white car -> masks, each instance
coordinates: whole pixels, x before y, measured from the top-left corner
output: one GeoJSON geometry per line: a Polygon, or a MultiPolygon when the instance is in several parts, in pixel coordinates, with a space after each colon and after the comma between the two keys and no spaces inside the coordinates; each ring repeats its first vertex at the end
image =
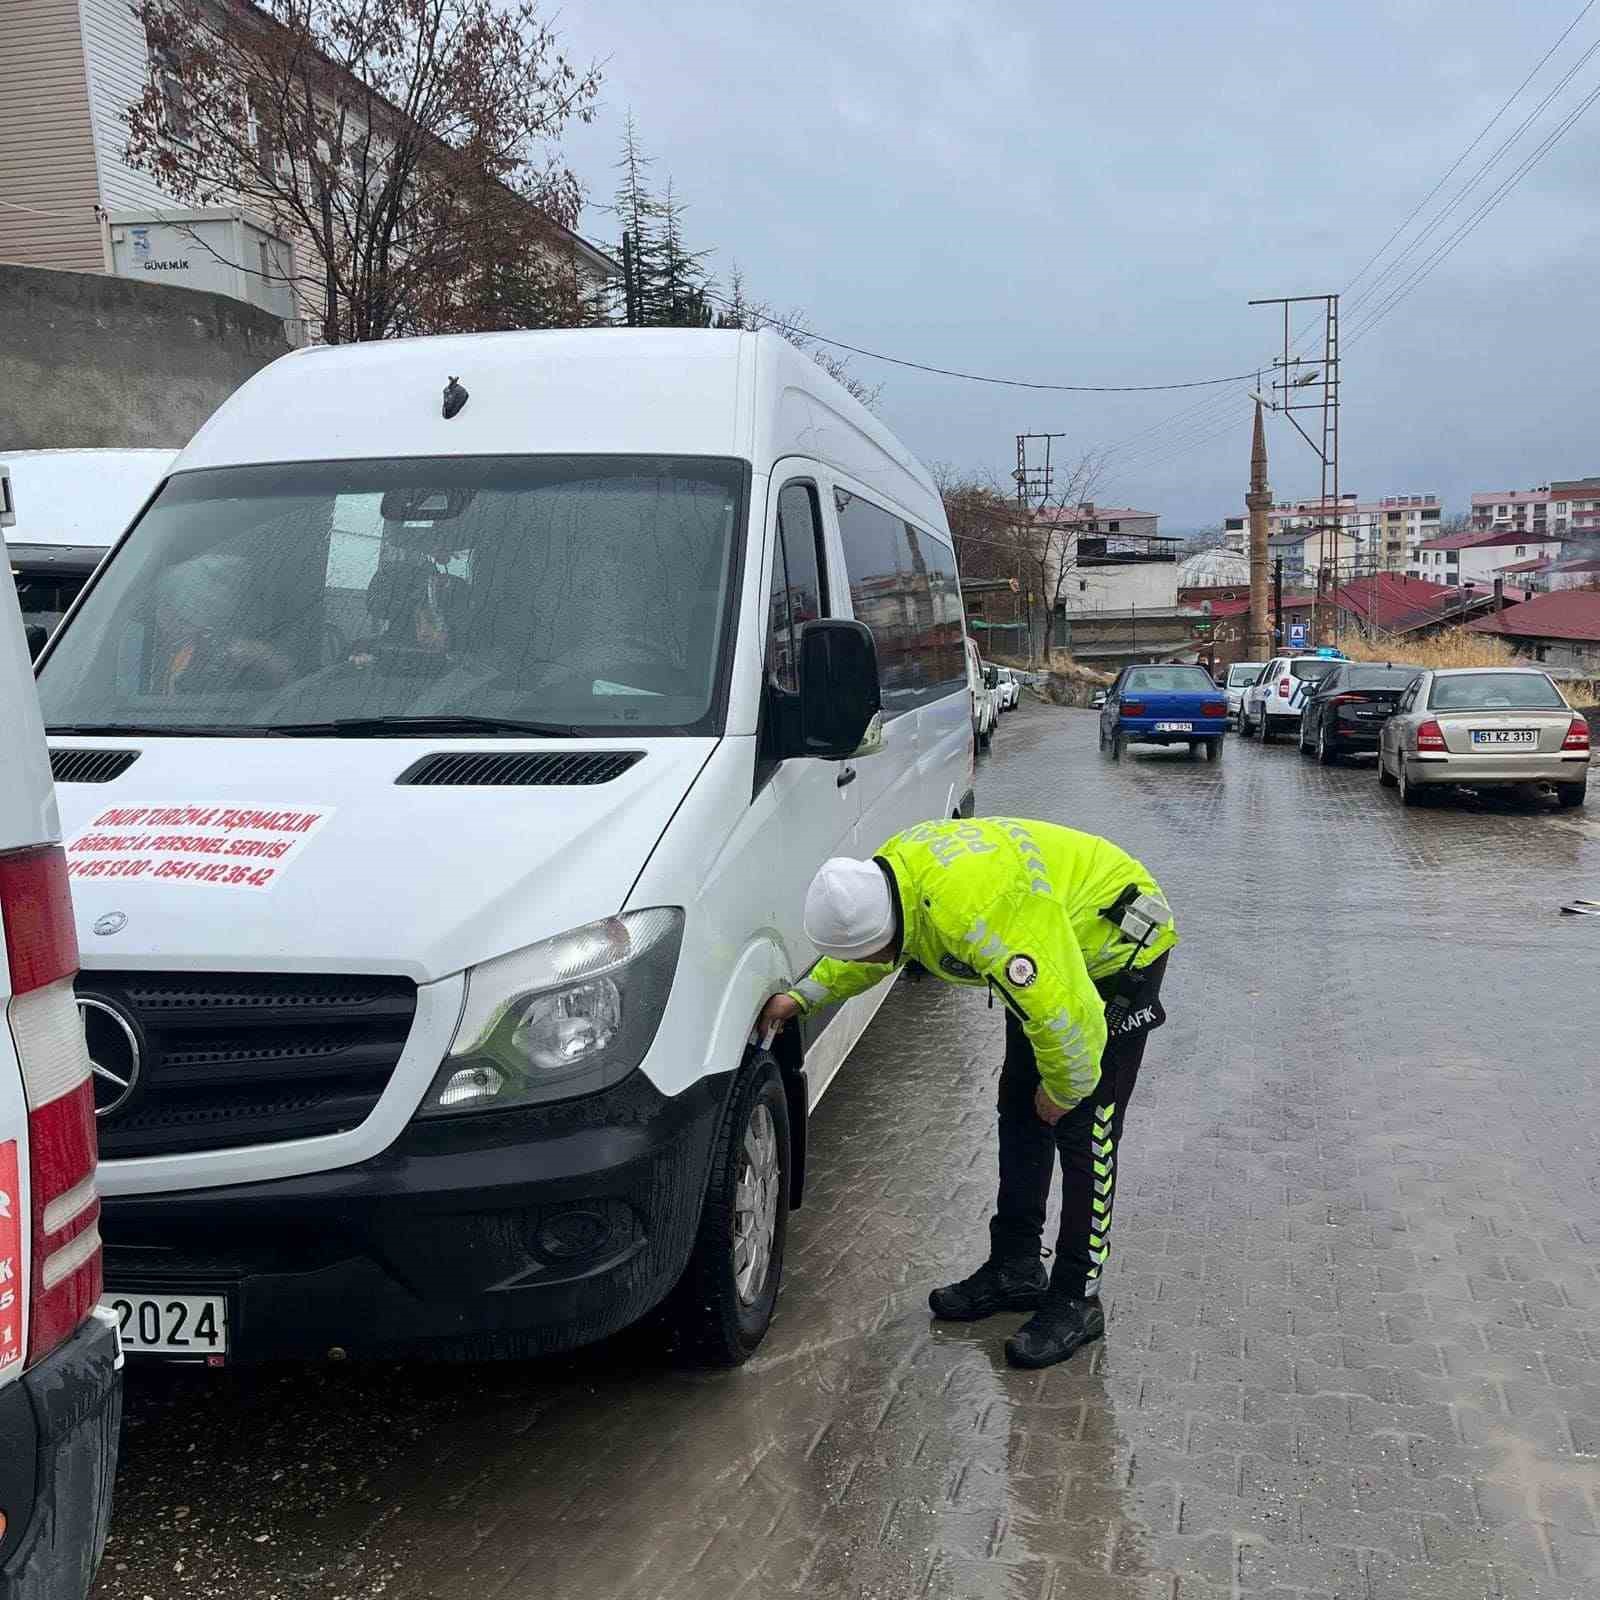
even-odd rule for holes
{"type": "Polygon", "coordinates": [[[171,449],[83,449],[24,450],[0,457],[11,474],[16,520],[5,532],[5,542],[32,652],[36,655],[107,550],[156,491],[178,452],[171,449]]]}
{"type": "Polygon", "coordinates": [[[109,556],[40,659],[39,693],[54,742],[85,967],[78,990],[104,1076],[100,1123],[108,1283],[137,1353],[210,1362],[389,1351],[524,1355],[599,1340],[660,1305],[701,1359],[734,1365],[761,1343],[780,1289],[789,1209],[802,1195],[806,1119],[887,993],[885,984],[763,1045],[751,1032],[767,999],[803,979],[817,957],[801,925],[807,883],[828,856],[860,855],[920,820],[972,815],[974,760],[957,562],[937,486],[881,422],[775,332],[620,330],[506,333],[315,347],[284,356],[247,381],[195,435],[152,504],[109,556]]]}
{"type": "Polygon", "coordinates": [[[1278,736],[1298,729],[1302,718],[1304,697],[1320,679],[1340,664],[1341,656],[1308,654],[1276,657],[1269,661],[1256,682],[1243,688],[1239,724],[1240,735],[1258,737],[1264,745],[1278,736]]]}
{"type": "Polygon", "coordinates": [[[1002,712],[1016,709],[1020,702],[1021,684],[1020,675],[1009,667],[1002,666],[997,669],[1002,712]]]}
{"type": "Polygon", "coordinates": [[[999,710],[996,694],[989,680],[990,669],[983,664],[976,642],[969,637],[965,641],[971,722],[976,749],[986,751],[990,748],[994,731],[998,724],[999,710]]]}
{"type": "Polygon", "coordinates": [[[121,1405],[120,1354],[115,1322],[96,1311],[102,1287],[91,1068],[71,984],[78,961],[69,887],[50,770],[16,596],[0,593],[0,946],[0,1003],[9,1026],[0,1026],[0,1600],[84,1600],[107,1538],[121,1405]]]}
{"type": "Polygon", "coordinates": [[[1266,664],[1262,662],[1237,662],[1228,667],[1225,682],[1225,688],[1229,718],[1235,725],[1240,724],[1243,698],[1247,688],[1258,681],[1266,664]]]}

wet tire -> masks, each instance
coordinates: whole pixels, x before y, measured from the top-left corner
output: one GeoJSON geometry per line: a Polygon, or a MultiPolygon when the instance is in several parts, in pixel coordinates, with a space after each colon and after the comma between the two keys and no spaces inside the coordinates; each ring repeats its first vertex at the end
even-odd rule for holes
{"type": "Polygon", "coordinates": [[[980,732],[978,739],[978,745],[980,750],[987,753],[991,747],[993,734],[992,730],[985,732],[980,732]]]}
{"type": "Polygon", "coordinates": [[[1396,786],[1397,780],[1387,767],[1380,747],[1377,771],[1379,784],[1383,787],[1392,789],[1396,786]]]}
{"type": "Polygon", "coordinates": [[[1580,807],[1585,804],[1587,789],[1587,778],[1574,783],[1558,783],[1553,786],[1558,806],[1564,809],[1580,807]]]}
{"type": "Polygon", "coordinates": [[[1111,735],[1109,749],[1112,762],[1121,762],[1124,750],[1124,736],[1119,732],[1111,735]]]}
{"type": "Polygon", "coordinates": [[[736,1085],[714,1148],[710,1180],[693,1254],[673,1296],[672,1316],[686,1354],[708,1366],[738,1367],[758,1349],[770,1325],[781,1282],[789,1209],[791,1146],[787,1101],[779,1070],[771,1055],[757,1054],[736,1085]]]}
{"type": "Polygon", "coordinates": [[[1210,762],[1219,762],[1223,759],[1225,744],[1225,737],[1217,737],[1204,742],[1205,759],[1210,762]]]}
{"type": "Polygon", "coordinates": [[[1397,780],[1401,804],[1410,807],[1421,807],[1430,803],[1432,797],[1426,788],[1412,784],[1407,775],[1403,755],[1399,762],[1399,775],[1397,780]]]}
{"type": "Polygon", "coordinates": [[[1258,728],[1258,734],[1259,742],[1264,746],[1272,743],[1275,736],[1271,730],[1270,717],[1263,711],[1258,728]]]}
{"type": "Polygon", "coordinates": [[[1316,758],[1321,765],[1331,766],[1339,764],[1339,752],[1329,742],[1325,725],[1319,729],[1316,745],[1316,758]]]}

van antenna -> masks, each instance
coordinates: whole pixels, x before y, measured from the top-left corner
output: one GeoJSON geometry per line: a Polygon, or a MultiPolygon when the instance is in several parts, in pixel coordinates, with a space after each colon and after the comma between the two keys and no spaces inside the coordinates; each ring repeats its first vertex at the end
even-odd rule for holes
{"type": "Polygon", "coordinates": [[[443,393],[442,414],[446,420],[453,418],[462,410],[469,398],[469,393],[460,383],[458,378],[451,376],[448,381],[443,393]]]}

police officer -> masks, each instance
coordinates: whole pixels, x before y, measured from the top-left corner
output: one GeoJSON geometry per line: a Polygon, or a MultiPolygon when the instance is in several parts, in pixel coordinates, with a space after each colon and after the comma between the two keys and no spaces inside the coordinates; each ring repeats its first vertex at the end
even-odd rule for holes
{"type": "Polygon", "coordinates": [[[969,1277],[931,1292],[935,1317],[968,1322],[1011,1309],[1035,1313],[1005,1344],[1012,1365],[1041,1368],[1061,1361],[1105,1331],[1099,1289],[1109,1245],[1119,1140],[1149,1032],[1165,1020],[1159,990],[1176,931],[1160,886],[1138,861],[1104,838],[1037,821],[990,818],[923,823],[889,839],[869,862],[837,857],[824,863],[807,890],[803,927],[824,957],[795,988],[768,1001],[760,1025],[770,1029],[861,992],[910,961],[949,982],[986,988],[1006,1008],[1006,1051],[999,1084],[999,1183],[987,1261],[969,1277]],[[1060,1227],[1049,1277],[1040,1259],[1046,1207],[1056,1157],[1064,1173],[1060,1227]]]}

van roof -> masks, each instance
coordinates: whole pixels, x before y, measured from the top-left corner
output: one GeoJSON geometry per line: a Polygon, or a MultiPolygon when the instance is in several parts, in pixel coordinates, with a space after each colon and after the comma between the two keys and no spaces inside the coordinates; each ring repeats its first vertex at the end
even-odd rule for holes
{"type": "Polygon", "coordinates": [[[103,551],[115,541],[158,486],[179,452],[174,449],[71,448],[0,452],[0,462],[10,470],[17,521],[5,534],[7,545],[90,546],[103,551]]]}
{"type": "Polygon", "coordinates": [[[246,382],[198,432],[177,463],[177,471],[287,461],[470,455],[648,454],[735,457],[750,460],[761,473],[787,455],[818,459],[878,489],[922,523],[947,532],[942,503],[929,473],[883,424],[816,364],[773,331],[618,329],[611,328],[440,336],[304,349],[281,357],[246,382]],[[452,420],[442,417],[442,391],[456,377],[471,398],[452,420]]]}

